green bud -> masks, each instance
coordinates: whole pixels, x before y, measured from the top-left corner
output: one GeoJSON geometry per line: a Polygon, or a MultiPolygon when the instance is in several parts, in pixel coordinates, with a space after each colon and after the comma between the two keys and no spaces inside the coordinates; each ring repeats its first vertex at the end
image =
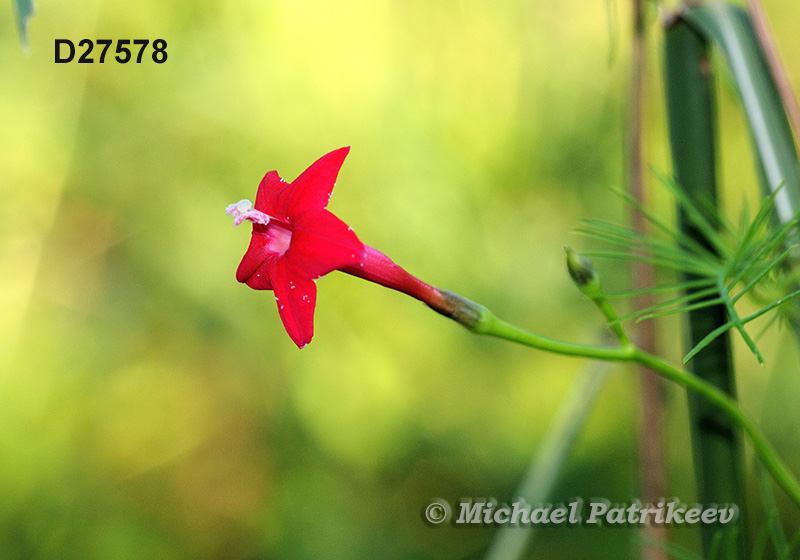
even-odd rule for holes
{"type": "Polygon", "coordinates": [[[575,252],[568,247],[565,247],[566,259],[568,270],[572,279],[581,291],[588,296],[593,299],[601,294],[600,281],[599,275],[592,263],[587,257],[575,252]]]}

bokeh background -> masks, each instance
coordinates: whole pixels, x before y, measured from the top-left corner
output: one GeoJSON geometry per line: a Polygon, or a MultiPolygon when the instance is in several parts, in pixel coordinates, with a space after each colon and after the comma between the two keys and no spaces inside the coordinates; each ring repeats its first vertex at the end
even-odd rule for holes
{"type": "MultiPolygon", "coordinates": [[[[189,2],[144,0],[133,2],[39,2],[30,26],[30,52],[21,52],[10,2],[0,5],[0,532],[0,559],[221,558],[229,559],[480,558],[494,535],[493,529],[429,528],[420,513],[433,497],[490,496],[509,499],[583,363],[475,336],[405,296],[336,272],[319,281],[315,341],[300,352],[284,332],[271,296],[237,284],[233,274],[249,240],[249,226],[234,229],[223,208],[242,198],[253,198],[262,174],[275,168],[290,181],[317,157],[344,144],[352,146],[330,205],[362,238],[426,281],[484,303],[502,317],[542,333],[575,341],[597,341],[603,321],[571,284],[564,270],[562,245],[591,246],[571,232],[582,216],[624,220],[627,212],[608,188],[623,186],[626,102],[630,44],[629,7],[620,1],[441,1],[394,0],[189,2]],[[55,38],[165,38],[169,57],[165,64],[54,64],[55,38]]],[[[639,497],[637,468],[638,378],[627,368],[617,368],[607,384],[557,485],[554,502],[576,496],[628,502],[639,497]]],[[[795,470],[800,469],[797,400],[800,396],[797,357],[781,331],[773,328],[761,339],[769,360],[764,369],[736,343],[742,398],[795,470]]],[[[529,556],[551,559],[636,557],[639,535],[631,529],[544,529],[529,556]]],[[[757,194],[746,132],[725,76],[720,81],[725,199],[733,210],[757,194]]],[[[683,392],[669,389],[668,420],[669,492],[686,503],[694,499],[683,392]]],[[[667,171],[657,14],[652,9],[646,147],[648,164],[667,171]]],[[[800,2],[764,0],[794,86],[800,86],[800,2]]],[[[663,354],[680,359],[680,320],[661,323],[663,354]]],[[[598,262],[606,284],[620,290],[627,285],[625,268],[598,262]]],[[[675,529],[670,536],[687,547],[698,546],[694,529],[675,529]]],[[[669,198],[655,189],[652,204],[669,214],[669,198]]]]}

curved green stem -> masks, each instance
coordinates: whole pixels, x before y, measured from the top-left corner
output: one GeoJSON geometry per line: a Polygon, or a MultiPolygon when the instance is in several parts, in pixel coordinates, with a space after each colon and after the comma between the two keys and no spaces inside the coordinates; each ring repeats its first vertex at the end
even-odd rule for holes
{"type": "MultiPolygon", "coordinates": [[[[471,304],[473,322],[464,325],[474,332],[496,337],[538,349],[564,355],[610,361],[635,362],[655,371],[665,378],[681,385],[715,405],[733,421],[749,438],[757,455],[775,480],[796,505],[800,508],[800,484],[778,455],[760,429],[741,409],[735,400],[713,385],[696,376],[669,363],[659,357],[639,349],[631,343],[619,324],[613,329],[622,345],[614,347],[585,345],[566,342],[532,333],[499,319],[486,308],[459,297],[462,306],[471,304]]],[[[603,295],[592,298],[610,322],[616,320],[616,314],[603,295]]]]}
{"type": "Polygon", "coordinates": [[[472,330],[477,333],[489,335],[515,342],[531,347],[555,353],[579,357],[611,361],[631,361],[636,353],[636,348],[632,346],[607,347],[586,345],[566,342],[528,332],[498,318],[487,310],[478,327],[472,330]]]}
{"type": "Polygon", "coordinates": [[[749,438],[755,451],[767,469],[786,493],[796,504],[800,507],[800,485],[773,448],[760,429],[742,410],[738,405],[736,401],[715,386],[698,377],[676,367],[656,356],[636,349],[633,360],[658,372],[663,376],[680,384],[699,395],[711,403],[715,405],[737,424],[749,438]]]}

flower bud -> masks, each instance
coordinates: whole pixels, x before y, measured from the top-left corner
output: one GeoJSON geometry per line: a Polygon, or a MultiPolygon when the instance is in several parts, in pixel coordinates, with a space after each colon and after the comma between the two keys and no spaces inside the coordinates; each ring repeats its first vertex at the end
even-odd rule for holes
{"type": "Polygon", "coordinates": [[[589,297],[593,299],[601,295],[600,279],[597,271],[590,260],[586,257],[574,251],[568,247],[565,248],[567,267],[570,275],[572,279],[581,291],[589,297]]]}

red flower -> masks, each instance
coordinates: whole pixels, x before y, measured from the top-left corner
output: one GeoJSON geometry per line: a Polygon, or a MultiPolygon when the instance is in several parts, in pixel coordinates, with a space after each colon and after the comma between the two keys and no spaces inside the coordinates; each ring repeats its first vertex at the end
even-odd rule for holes
{"type": "Polygon", "coordinates": [[[227,207],[227,213],[234,216],[236,225],[245,220],[253,221],[253,230],[249,247],[237,270],[236,279],[257,290],[274,290],[279,313],[288,334],[300,349],[311,341],[313,334],[313,318],[316,301],[316,279],[336,269],[358,265],[364,258],[365,248],[351,228],[326,209],[338,173],[349,150],[348,146],[329,153],[315,162],[291,183],[286,183],[275,170],[267,173],[259,185],[254,209],[249,201],[245,200],[227,207]]]}
{"type": "Polygon", "coordinates": [[[336,269],[407,294],[425,303],[438,312],[455,320],[471,329],[475,327],[482,312],[480,307],[450,292],[440,290],[411,275],[382,253],[361,243],[351,228],[325,209],[337,176],[350,148],[344,147],[321,157],[289,185],[274,171],[267,173],[259,185],[255,206],[247,199],[228,206],[226,212],[234,217],[234,226],[246,220],[253,222],[253,231],[249,247],[237,270],[236,279],[258,290],[274,290],[280,316],[290,337],[301,349],[312,340],[313,333],[313,317],[316,301],[316,279],[336,269]]]}

